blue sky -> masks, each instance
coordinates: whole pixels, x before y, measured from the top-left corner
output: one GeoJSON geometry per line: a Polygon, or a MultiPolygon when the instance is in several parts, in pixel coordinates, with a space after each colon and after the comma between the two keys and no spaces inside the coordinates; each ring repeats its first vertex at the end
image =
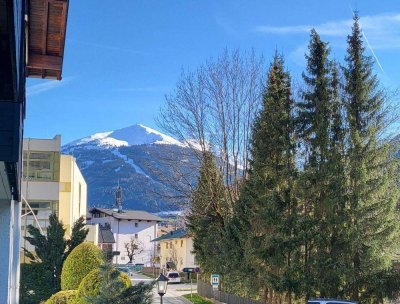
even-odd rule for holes
{"type": "Polygon", "coordinates": [[[172,92],[182,69],[194,70],[207,59],[217,56],[226,48],[230,49],[239,48],[244,51],[254,50],[269,60],[276,49],[285,55],[287,65],[296,80],[305,64],[304,57],[311,27],[316,27],[323,39],[330,42],[333,56],[339,60],[343,59],[346,46],[346,37],[350,30],[352,14],[351,8],[359,10],[361,23],[371,48],[368,53],[377,57],[380,65],[376,64],[376,70],[383,84],[391,89],[400,88],[400,2],[396,0],[346,0],[325,1],[317,0],[175,0],[86,0],[82,1],[70,1],[62,82],[37,79],[29,79],[27,83],[27,118],[25,122],[25,137],[49,138],[61,133],[64,143],[98,132],[112,130],[139,123],[158,129],[154,121],[167,93],[172,92]]]}

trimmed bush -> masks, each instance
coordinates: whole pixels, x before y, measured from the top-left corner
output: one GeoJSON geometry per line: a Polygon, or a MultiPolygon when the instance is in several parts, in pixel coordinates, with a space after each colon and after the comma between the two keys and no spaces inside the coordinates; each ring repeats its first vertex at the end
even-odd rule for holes
{"type": "Polygon", "coordinates": [[[78,290],[65,290],[64,291],[60,291],[52,296],[44,303],[46,304],[75,304],[76,302],[78,290]]]}
{"type": "Polygon", "coordinates": [[[73,290],[78,289],[79,285],[84,277],[90,272],[94,269],[103,264],[104,260],[102,251],[96,246],[94,244],[85,242],[77,246],[68,256],[63,265],[61,277],[61,290],[73,290]]]}
{"type": "MultiPolygon", "coordinates": [[[[85,297],[91,297],[96,296],[100,294],[100,289],[102,285],[102,280],[101,273],[99,269],[95,269],[85,276],[85,277],[81,282],[78,289],[78,297],[81,302],[78,303],[85,303],[85,297]]],[[[120,272],[119,280],[124,283],[127,288],[131,286],[131,281],[128,275],[122,272],[120,272]]]]}
{"type": "Polygon", "coordinates": [[[126,287],[130,287],[132,284],[130,277],[125,273],[121,272],[120,278],[123,283],[124,283],[126,287]]]}

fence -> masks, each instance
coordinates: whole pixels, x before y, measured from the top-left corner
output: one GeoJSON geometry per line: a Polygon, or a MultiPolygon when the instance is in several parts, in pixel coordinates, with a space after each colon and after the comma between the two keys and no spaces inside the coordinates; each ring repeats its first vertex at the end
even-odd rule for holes
{"type": "Polygon", "coordinates": [[[143,267],[140,271],[143,273],[147,274],[152,275],[158,276],[160,272],[160,268],[158,267],[143,267]]]}
{"type": "Polygon", "coordinates": [[[201,282],[203,281],[198,281],[197,284],[197,293],[202,296],[208,298],[215,298],[217,301],[230,304],[263,304],[263,302],[245,298],[241,297],[221,291],[216,290],[215,292],[212,287],[209,283],[201,282]]]}

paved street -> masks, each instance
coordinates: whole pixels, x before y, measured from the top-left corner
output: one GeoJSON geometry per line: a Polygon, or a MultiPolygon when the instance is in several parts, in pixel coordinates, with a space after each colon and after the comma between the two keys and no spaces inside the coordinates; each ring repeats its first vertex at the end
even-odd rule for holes
{"type": "MultiPolygon", "coordinates": [[[[190,294],[190,284],[169,284],[168,287],[167,292],[163,298],[163,304],[187,304],[192,303],[181,296],[185,294],[190,294]]],[[[154,281],[152,279],[147,277],[139,273],[134,273],[132,280],[132,284],[136,284],[141,281],[148,282],[154,281]]],[[[153,301],[152,303],[156,304],[160,303],[160,298],[155,287],[153,291],[153,301]]],[[[193,293],[197,292],[196,291],[196,284],[193,284],[193,293]]]]}

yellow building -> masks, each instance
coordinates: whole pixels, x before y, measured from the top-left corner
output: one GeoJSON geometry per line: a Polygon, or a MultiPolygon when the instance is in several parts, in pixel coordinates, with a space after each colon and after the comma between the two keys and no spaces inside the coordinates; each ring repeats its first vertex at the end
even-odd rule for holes
{"type": "Polygon", "coordinates": [[[185,228],[172,231],[153,240],[153,242],[157,242],[159,245],[159,254],[160,264],[161,268],[166,268],[166,269],[182,271],[183,268],[193,268],[198,267],[197,262],[193,253],[193,239],[185,228]]]}
{"type": "Polygon", "coordinates": [[[74,157],[69,155],[61,155],[60,162],[60,179],[59,202],[59,217],[66,229],[66,233],[69,237],[74,222],[81,216],[86,216],[87,204],[87,185],[82,175],[74,157]]]}
{"type": "MultiPolygon", "coordinates": [[[[21,221],[21,246],[31,250],[30,244],[22,237],[27,236],[26,226],[31,224],[38,228],[45,234],[47,228],[49,215],[54,211],[63,223],[66,229],[66,237],[70,236],[73,223],[81,216],[86,216],[87,202],[87,185],[77,165],[74,157],[67,155],[61,155],[61,137],[58,135],[51,139],[24,139],[23,144],[23,169],[21,187],[22,208],[21,221]]],[[[22,261],[26,261],[24,255],[21,255],[22,261]]]]}

